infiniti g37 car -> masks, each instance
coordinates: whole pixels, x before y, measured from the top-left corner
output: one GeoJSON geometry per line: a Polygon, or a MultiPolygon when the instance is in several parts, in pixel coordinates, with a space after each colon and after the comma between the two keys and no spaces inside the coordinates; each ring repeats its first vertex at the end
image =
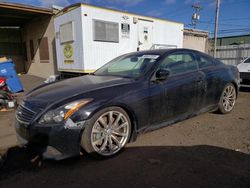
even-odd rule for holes
{"type": "Polygon", "coordinates": [[[115,155],[129,142],[135,141],[138,134],[165,126],[197,115],[201,113],[217,109],[223,114],[232,111],[235,104],[238,92],[239,75],[237,67],[229,66],[200,52],[184,49],[156,50],[136,52],[123,55],[109,62],[92,74],[60,81],[40,86],[28,93],[18,108],[16,114],[16,129],[18,140],[25,145],[38,145],[44,158],[61,159],[79,154],[83,151],[97,157],[103,158],[115,155]]]}

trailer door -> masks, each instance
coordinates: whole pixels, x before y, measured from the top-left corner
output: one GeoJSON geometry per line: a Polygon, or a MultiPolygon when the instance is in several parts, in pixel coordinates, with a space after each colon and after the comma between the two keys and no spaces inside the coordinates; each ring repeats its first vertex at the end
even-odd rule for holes
{"type": "Polygon", "coordinates": [[[153,43],[152,44],[153,36],[153,21],[149,20],[138,20],[138,46],[139,50],[148,50],[152,47],[153,43]]]}

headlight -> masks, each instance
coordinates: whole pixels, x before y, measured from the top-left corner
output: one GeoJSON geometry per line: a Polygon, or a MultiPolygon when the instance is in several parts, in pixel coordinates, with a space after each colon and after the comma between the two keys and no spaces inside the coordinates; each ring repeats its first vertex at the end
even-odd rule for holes
{"type": "Polygon", "coordinates": [[[80,100],[69,103],[65,105],[54,110],[51,110],[44,114],[39,120],[39,124],[59,123],[66,120],[75,112],[80,108],[88,103],[92,101],[92,99],[83,99],[85,100],[80,100]]]}

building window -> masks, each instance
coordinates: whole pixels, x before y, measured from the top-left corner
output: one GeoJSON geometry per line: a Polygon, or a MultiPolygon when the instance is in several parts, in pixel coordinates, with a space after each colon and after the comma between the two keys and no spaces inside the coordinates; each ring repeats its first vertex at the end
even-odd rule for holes
{"type": "Polygon", "coordinates": [[[38,40],[39,48],[40,62],[43,63],[49,63],[49,53],[48,38],[46,37],[44,37],[38,40]]]}
{"type": "MultiPolygon", "coordinates": [[[[60,25],[60,41],[62,45],[62,43],[73,42],[74,40],[74,26],[73,22],[70,22],[60,25]]],[[[56,36],[57,38],[57,35],[56,36]]]]}
{"type": "Polygon", "coordinates": [[[119,41],[119,24],[114,22],[110,22],[97,20],[93,20],[94,39],[94,41],[112,42],[114,42],[118,43],[119,41]]]}

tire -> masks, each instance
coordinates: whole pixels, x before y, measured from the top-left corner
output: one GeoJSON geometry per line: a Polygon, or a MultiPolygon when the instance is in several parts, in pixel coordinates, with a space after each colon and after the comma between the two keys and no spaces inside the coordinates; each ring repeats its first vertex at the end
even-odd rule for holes
{"type": "Polygon", "coordinates": [[[219,101],[218,109],[220,113],[225,114],[231,112],[233,110],[236,100],[236,91],[235,87],[232,83],[228,83],[224,88],[220,98],[220,103],[219,101]]]}
{"type": "Polygon", "coordinates": [[[127,143],[130,137],[131,133],[131,123],[130,119],[128,115],[122,108],[118,107],[109,107],[99,111],[88,121],[86,126],[82,134],[81,139],[81,147],[89,154],[96,158],[101,159],[111,157],[120,152],[124,147],[127,143]]]}

